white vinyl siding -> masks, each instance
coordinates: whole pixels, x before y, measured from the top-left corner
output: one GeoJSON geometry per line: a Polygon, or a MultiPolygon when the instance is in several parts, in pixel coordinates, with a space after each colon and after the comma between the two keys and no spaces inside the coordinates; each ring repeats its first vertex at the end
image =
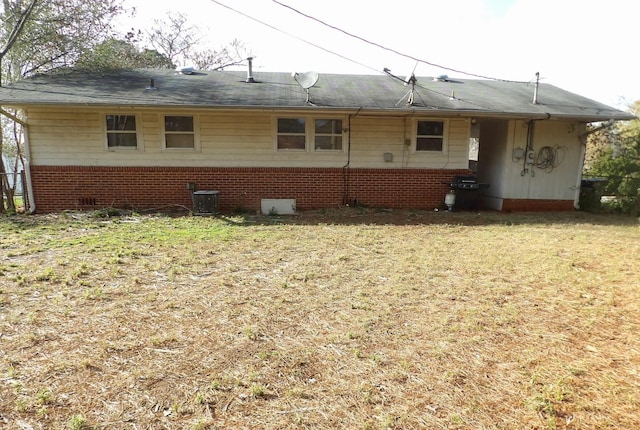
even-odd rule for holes
{"type": "Polygon", "coordinates": [[[351,159],[350,166],[360,168],[372,167],[387,168],[463,169],[468,168],[468,161],[470,130],[470,120],[465,118],[455,119],[447,119],[446,139],[445,152],[414,151],[415,126],[413,118],[397,117],[393,118],[363,117],[352,120],[351,129],[351,159]],[[394,162],[384,162],[384,153],[392,153],[394,162]]]}
{"type": "MultiPolygon", "coordinates": [[[[105,151],[105,111],[90,109],[33,108],[27,111],[30,133],[32,164],[39,165],[159,166],[196,167],[296,167],[341,168],[348,162],[352,168],[437,168],[458,169],[468,167],[469,119],[448,119],[447,153],[415,153],[407,143],[411,140],[411,118],[358,115],[351,118],[320,115],[315,115],[306,120],[308,149],[304,151],[292,150],[277,151],[274,143],[276,126],[272,112],[199,110],[197,115],[190,111],[165,112],[160,109],[142,109],[135,111],[137,128],[139,134],[138,151],[105,151]],[[194,116],[197,150],[167,150],[164,146],[164,115],[194,116]],[[315,150],[313,143],[315,136],[314,127],[316,118],[341,119],[343,132],[342,148],[334,150],[315,150]],[[384,162],[382,155],[387,152],[393,153],[393,162],[384,162]],[[350,160],[348,148],[351,144],[350,160]]],[[[309,117],[291,113],[275,116],[285,118],[309,117]]],[[[108,113],[120,114],[115,108],[108,113]]],[[[123,110],[123,114],[132,114],[129,110],[123,110]]]]}
{"type": "Polygon", "coordinates": [[[533,149],[537,157],[541,148],[548,146],[553,147],[558,146],[559,156],[559,166],[548,172],[536,167],[528,166],[528,172],[523,175],[523,161],[512,161],[513,148],[525,148],[527,140],[527,129],[525,121],[511,121],[507,141],[505,159],[509,161],[502,168],[506,171],[503,198],[529,198],[534,199],[555,198],[569,200],[574,200],[576,189],[576,177],[578,169],[581,146],[578,126],[559,121],[539,121],[535,123],[535,130],[533,140],[533,149]],[[576,168],[566,168],[575,164],[576,168]]]}

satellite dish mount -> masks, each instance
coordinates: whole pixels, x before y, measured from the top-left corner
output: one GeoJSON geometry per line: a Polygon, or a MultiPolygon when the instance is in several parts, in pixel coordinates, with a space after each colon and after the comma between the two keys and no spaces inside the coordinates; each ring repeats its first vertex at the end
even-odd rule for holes
{"type": "Polygon", "coordinates": [[[414,106],[414,100],[415,88],[417,81],[415,74],[416,69],[419,62],[416,62],[412,71],[405,79],[404,82],[405,86],[409,85],[410,89],[404,96],[397,104],[401,101],[406,98],[406,105],[410,106],[414,106]]]}
{"type": "Polygon", "coordinates": [[[415,71],[417,67],[417,62],[414,67],[412,72],[404,78],[404,79],[391,73],[391,70],[387,68],[384,68],[383,71],[395,79],[403,81],[405,86],[410,86],[409,90],[405,94],[396,104],[396,106],[406,99],[405,105],[410,106],[414,105],[415,88],[417,81],[417,79],[415,75],[415,71]]]}
{"type": "Polygon", "coordinates": [[[406,98],[406,105],[411,106],[415,105],[414,104],[415,84],[416,86],[417,79],[413,73],[407,78],[406,82],[406,85],[410,85],[410,89],[396,105],[406,98]]]}
{"type": "Polygon", "coordinates": [[[292,76],[301,87],[305,90],[306,94],[306,103],[312,103],[310,100],[310,93],[309,89],[314,86],[317,82],[319,78],[319,74],[314,71],[312,71],[301,73],[293,72],[292,76]]]}

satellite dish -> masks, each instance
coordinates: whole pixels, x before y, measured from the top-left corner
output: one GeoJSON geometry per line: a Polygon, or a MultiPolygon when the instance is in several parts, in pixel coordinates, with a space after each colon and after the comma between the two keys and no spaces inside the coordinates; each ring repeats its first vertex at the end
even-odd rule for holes
{"type": "Polygon", "coordinates": [[[411,73],[406,76],[405,81],[404,79],[405,86],[409,85],[413,80],[414,84],[417,80],[415,76],[415,72],[418,65],[418,63],[417,61],[411,73]]]}
{"type": "Polygon", "coordinates": [[[293,72],[292,76],[296,81],[306,92],[307,97],[305,101],[310,104],[309,89],[316,84],[319,78],[318,72],[312,71],[301,73],[293,72]]]}
{"type": "Polygon", "coordinates": [[[292,74],[293,78],[297,81],[300,86],[306,90],[314,86],[317,82],[319,78],[318,72],[312,71],[301,73],[293,72],[292,74]]]}

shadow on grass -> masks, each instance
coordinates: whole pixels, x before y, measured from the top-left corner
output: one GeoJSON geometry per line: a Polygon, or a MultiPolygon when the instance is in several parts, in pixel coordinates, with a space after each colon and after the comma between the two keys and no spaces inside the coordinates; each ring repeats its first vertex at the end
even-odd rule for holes
{"type": "Polygon", "coordinates": [[[551,225],[564,224],[569,225],[582,224],[610,226],[615,225],[626,226],[639,225],[638,220],[630,216],[592,213],[578,211],[574,212],[544,212],[504,213],[489,211],[458,212],[417,210],[403,210],[356,208],[342,208],[308,211],[301,211],[295,215],[277,216],[245,214],[234,216],[223,215],[218,218],[232,225],[244,226],[261,225],[368,225],[450,225],[471,226],[494,225],[551,225]]]}
{"type": "MultiPolygon", "coordinates": [[[[531,212],[505,213],[490,211],[465,211],[455,212],[400,209],[357,208],[344,208],[301,211],[294,215],[265,215],[249,213],[237,214],[220,214],[213,216],[198,216],[193,218],[222,222],[232,226],[315,225],[445,225],[468,226],[499,225],[555,225],[559,224],[572,225],[583,224],[609,226],[632,226],[640,224],[636,218],[626,215],[603,213],[592,213],[580,211],[568,212],[531,212]]],[[[104,211],[89,211],[65,212],[35,215],[22,215],[0,216],[0,223],[4,223],[9,230],[22,231],[46,225],[54,226],[66,223],[78,223],[123,222],[129,219],[153,217],[180,218],[194,217],[191,213],[184,211],[151,212],[144,215],[123,210],[118,213],[113,212],[108,216],[104,216],[104,211]]]]}

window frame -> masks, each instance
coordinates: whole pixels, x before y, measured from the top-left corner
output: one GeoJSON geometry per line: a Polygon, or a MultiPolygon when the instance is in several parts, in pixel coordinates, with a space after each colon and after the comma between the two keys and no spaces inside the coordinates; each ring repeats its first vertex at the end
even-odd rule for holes
{"type": "Polygon", "coordinates": [[[194,114],[176,113],[164,113],[160,115],[160,121],[162,136],[162,149],[166,151],[182,151],[199,152],[201,147],[200,144],[200,134],[199,130],[200,128],[199,115],[194,114]],[[180,131],[166,130],[166,117],[188,117],[192,118],[193,126],[193,131],[180,131]],[[193,135],[193,147],[167,147],[167,134],[172,135],[193,135]]]}
{"type": "Polygon", "coordinates": [[[426,117],[424,118],[415,118],[412,123],[412,153],[417,154],[446,154],[448,149],[449,121],[448,119],[438,118],[432,118],[426,117]],[[418,135],[419,122],[438,122],[442,123],[442,135],[418,135]],[[418,139],[422,137],[441,138],[442,140],[442,148],[439,150],[422,150],[418,149],[418,139]]]}
{"type": "Polygon", "coordinates": [[[343,152],[344,150],[345,134],[344,121],[342,118],[322,117],[313,117],[313,152],[343,152]],[[316,138],[319,136],[328,136],[332,138],[340,137],[340,149],[332,148],[331,149],[319,148],[317,147],[316,138]],[[332,129],[331,133],[323,133],[319,134],[316,130],[316,121],[320,120],[331,121],[332,123],[332,129]],[[333,129],[333,121],[341,121],[340,131],[339,136],[333,129]]]}
{"type": "Polygon", "coordinates": [[[144,144],[141,122],[141,118],[139,114],[116,112],[102,112],[101,117],[104,139],[104,148],[108,151],[128,151],[143,150],[144,148],[144,144]],[[135,130],[108,130],[107,118],[110,116],[123,116],[134,117],[135,121],[135,130]],[[109,146],[109,134],[135,134],[136,138],[136,146],[109,146]]]}
{"type": "MultiPolygon", "coordinates": [[[[332,153],[344,153],[347,148],[349,131],[345,127],[345,123],[347,119],[345,116],[327,115],[298,115],[294,113],[292,114],[274,115],[272,119],[273,143],[274,152],[307,152],[331,154],[332,153]],[[305,130],[304,135],[305,141],[305,145],[304,149],[300,148],[279,148],[278,143],[278,139],[280,135],[285,135],[288,133],[279,133],[278,128],[280,119],[302,119],[305,123],[305,130]],[[316,148],[316,120],[329,120],[333,121],[338,120],[342,122],[341,131],[341,149],[326,149],[316,148]]],[[[300,135],[300,133],[293,133],[290,135],[300,135]]],[[[328,136],[330,134],[319,134],[322,136],[328,136]]],[[[330,136],[338,136],[332,133],[330,136]]]]}
{"type": "Polygon", "coordinates": [[[274,140],[275,150],[279,152],[304,152],[308,151],[309,135],[309,118],[305,116],[287,115],[280,116],[274,116],[274,140]],[[281,133],[279,130],[279,119],[304,120],[304,148],[279,148],[279,136],[301,136],[301,133],[293,133],[285,132],[281,133]]]}

